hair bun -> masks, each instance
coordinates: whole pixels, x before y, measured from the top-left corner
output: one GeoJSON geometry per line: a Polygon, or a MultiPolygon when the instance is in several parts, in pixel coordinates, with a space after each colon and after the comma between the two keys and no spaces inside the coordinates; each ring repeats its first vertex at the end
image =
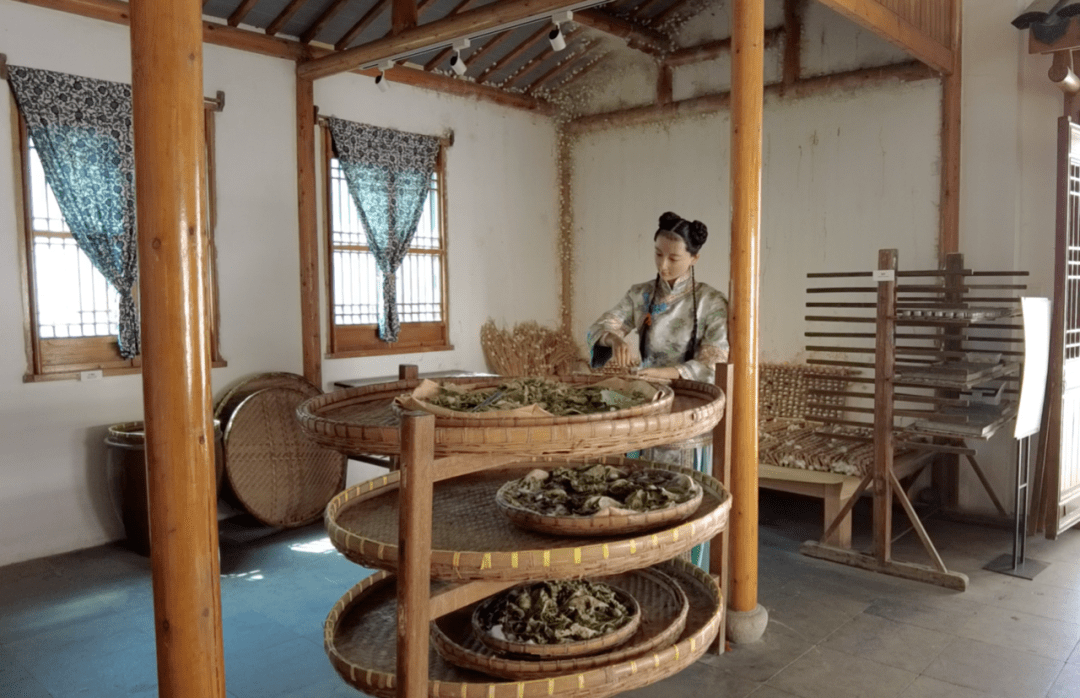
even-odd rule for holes
{"type": "Polygon", "coordinates": [[[699,248],[706,242],[708,235],[708,231],[706,225],[699,221],[694,221],[689,223],[689,238],[694,247],[699,248]]]}
{"type": "Polygon", "coordinates": [[[662,214],[659,219],[659,227],[661,230],[674,231],[679,223],[684,220],[678,215],[670,211],[662,214]]]}

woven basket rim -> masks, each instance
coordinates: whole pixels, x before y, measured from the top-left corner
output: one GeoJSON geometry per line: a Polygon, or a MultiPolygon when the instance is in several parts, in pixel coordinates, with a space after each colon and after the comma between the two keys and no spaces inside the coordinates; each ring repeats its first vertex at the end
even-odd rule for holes
{"type": "MultiPolygon", "coordinates": [[[[526,581],[531,579],[579,577],[586,573],[589,565],[602,563],[611,575],[672,558],[721,532],[726,526],[732,502],[731,496],[721,483],[710,476],[682,466],[629,459],[624,457],[605,456],[588,460],[616,464],[648,463],[652,467],[683,473],[696,480],[705,492],[721,503],[704,515],[622,539],[609,537],[590,544],[559,544],[558,538],[553,538],[552,547],[543,550],[491,551],[431,549],[432,579],[481,579],[511,581],[526,581]]],[[[336,496],[326,506],[324,521],[330,539],[337,549],[354,562],[381,569],[396,569],[398,562],[397,541],[380,541],[367,538],[361,532],[349,530],[337,522],[338,516],[350,502],[367,500],[397,489],[400,478],[399,470],[350,487],[336,496]]],[[[564,458],[537,457],[521,459],[520,464],[573,462],[564,458]]]]}
{"type": "MultiPolygon", "coordinates": [[[[287,372],[265,372],[250,375],[232,384],[216,403],[214,409],[214,417],[226,422],[229,416],[220,414],[244,391],[252,393],[265,388],[294,384],[308,386],[317,390],[319,394],[324,394],[322,390],[300,375],[287,372]],[[252,388],[253,384],[259,387],[252,388]]],[[[240,403],[236,402],[233,411],[240,403]]]]}
{"type": "MultiPolygon", "coordinates": [[[[715,385],[693,381],[674,380],[670,385],[676,394],[670,413],[576,423],[526,426],[435,426],[435,456],[462,454],[576,455],[622,453],[646,447],[676,442],[710,431],[722,418],[726,400],[723,391],[715,385]],[[678,410],[680,394],[695,402],[678,410]]],[[[301,404],[296,411],[302,427],[317,442],[343,452],[394,455],[400,454],[400,421],[388,407],[393,398],[414,388],[420,380],[407,380],[349,388],[314,397],[301,404]],[[381,416],[379,420],[369,421],[347,414],[362,409],[381,416]]]]}
{"type": "MultiPolygon", "coordinates": [[[[583,698],[587,696],[610,696],[617,692],[650,684],[684,669],[701,657],[718,635],[725,610],[725,602],[719,586],[708,574],[683,560],[675,559],[663,564],[674,566],[679,574],[674,578],[677,584],[697,584],[697,590],[709,596],[713,604],[708,611],[708,620],[692,631],[684,629],[675,643],[657,649],[649,656],[624,659],[618,663],[593,667],[557,676],[520,680],[497,680],[469,682],[429,681],[428,695],[452,695],[467,698],[540,698],[548,695],[563,698],[583,698]]],[[[381,571],[367,577],[345,593],[330,611],[324,624],[324,648],[334,668],[345,681],[360,690],[376,696],[393,696],[396,689],[396,675],[365,666],[344,655],[336,640],[338,628],[344,615],[355,606],[360,604],[383,584],[395,581],[392,573],[381,571]]]]}
{"type": "MultiPolygon", "coordinates": [[[[308,515],[293,521],[276,520],[267,515],[261,502],[254,501],[251,493],[242,487],[238,488],[235,472],[235,466],[230,467],[229,449],[230,439],[234,437],[237,416],[241,414],[245,407],[254,403],[269,393],[286,392],[299,393],[302,399],[306,396],[315,396],[322,394],[320,390],[306,381],[302,383],[293,381],[265,387],[255,390],[241,400],[228,416],[223,435],[223,452],[225,456],[224,472],[233,493],[244,509],[262,523],[279,528],[293,528],[309,524],[320,519],[325,509],[325,505],[313,507],[308,515]]],[[[335,452],[341,464],[341,473],[337,490],[344,486],[348,460],[346,455],[335,452]]]]}
{"type": "Polygon", "coordinates": [[[484,631],[481,625],[482,616],[489,610],[490,605],[497,603],[499,599],[516,589],[540,583],[534,581],[521,584],[494,595],[477,604],[471,618],[475,635],[484,644],[497,651],[536,657],[576,657],[589,655],[620,646],[631,638],[641,624],[642,610],[639,603],[631,594],[617,587],[611,587],[618,599],[632,608],[630,622],[600,637],[579,641],[546,645],[526,643],[499,639],[484,631]]]}
{"type": "MultiPolygon", "coordinates": [[[[687,501],[640,513],[603,516],[568,515],[562,516],[545,514],[508,502],[505,492],[520,478],[506,482],[496,493],[495,500],[501,511],[514,523],[524,528],[544,533],[586,535],[614,535],[651,529],[666,523],[681,521],[694,513],[703,501],[704,493],[700,483],[689,477],[696,493],[687,501]]],[[[660,470],[656,468],[642,468],[642,470],[660,470]]]]}
{"type": "MultiPolygon", "coordinates": [[[[625,659],[641,656],[659,646],[671,643],[683,632],[690,606],[686,591],[667,574],[653,566],[630,571],[623,574],[643,577],[649,580],[670,597],[677,609],[666,626],[639,640],[632,636],[628,642],[602,653],[581,657],[560,657],[544,659],[522,659],[504,656],[490,650],[488,654],[468,648],[456,641],[442,627],[453,614],[434,620],[431,626],[431,641],[436,650],[445,660],[462,668],[480,671],[497,677],[515,680],[551,676],[619,662],[625,659]]],[[[474,633],[471,623],[467,627],[468,633],[474,633]]]]}
{"type": "MultiPolygon", "coordinates": [[[[632,378],[649,384],[657,390],[658,397],[648,402],[631,407],[607,412],[595,412],[579,415],[523,416],[491,417],[489,413],[476,413],[462,412],[449,416],[436,413],[436,426],[455,427],[545,426],[556,424],[573,424],[610,419],[620,419],[669,412],[674,399],[674,390],[666,383],[645,378],[632,378]]],[[[487,377],[444,378],[434,381],[471,385],[478,389],[492,387],[514,380],[536,378],[573,384],[583,383],[586,387],[613,377],[582,373],[575,374],[548,376],[509,376],[487,377]]],[[[422,407],[428,405],[426,401],[418,400],[422,407]]]]}

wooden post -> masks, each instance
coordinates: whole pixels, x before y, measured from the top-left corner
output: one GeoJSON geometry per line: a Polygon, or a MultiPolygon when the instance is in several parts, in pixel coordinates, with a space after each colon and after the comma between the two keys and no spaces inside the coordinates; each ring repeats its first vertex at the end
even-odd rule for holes
{"type": "Polygon", "coordinates": [[[874,526],[875,556],[879,563],[891,561],[892,528],[891,524],[892,500],[893,432],[893,386],[895,363],[896,277],[898,252],[894,249],[879,249],[878,270],[884,273],[878,282],[875,382],[874,434],[875,466],[873,486],[874,494],[874,526]]]}
{"type": "MultiPolygon", "coordinates": [[[[730,407],[733,394],[733,376],[727,363],[720,363],[715,366],[715,384],[723,389],[726,400],[724,417],[713,430],[711,475],[726,487],[730,487],[731,473],[731,438],[732,424],[730,407]]],[[[719,577],[722,594],[726,602],[729,595],[730,579],[730,525],[721,534],[713,538],[710,544],[709,573],[719,577]]],[[[716,653],[721,654],[725,651],[726,629],[726,613],[717,640],[716,653]]]]}
{"type": "Polygon", "coordinates": [[[397,616],[396,693],[399,698],[428,698],[429,657],[430,583],[434,446],[434,415],[424,412],[410,412],[403,415],[401,430],[401,474],[399,508],[399,561],[397,585],[397,616]]]}
{"type": "Polygon", "coordinates": [[[319,312],[318,226],[317,219],[315,136],[315,112],[312,81],[297,77],[296,84],[297,153],[300,283],[303,376],[316,387],[322,388],[321,359],[321,326],[319,312]]]}
{"type": "Polygon", "coordinates": [[[950,4],[951,24],[953,31],[951,39],[953,58],[952,70],[942,76],[941,137],[941,162],[939,245],[939,258],[943,261],[946,254],[959,252],[961,142],[962,82],[961,72],[962,50],[962,0],[953,0],[950,4]]]}
{"type": "Polygon", "coordinates": [[[203,279],[206,273],[207,242],[199,190],[204,162],[201,3],[197,0],[134,0],[130,3],[133,96],[142,335],[144,408],[159,695],[165,698],[224,698],[225,686],[220,599],[213,426],[211,420],[210,353],[203,279]]]}
{"type": "Polygon", "coordinates": [[[792,85],[801,78],[801,52],[803,21],[806,0],[784,0],[784,43],[782,67],[782,84],[787,85],[792,85]]]}
{"type": "Polygon", "coordinates": [[[731,122],[731,270],[733,295],[729,318],[734,394],[730,403],[732,424],[731,515],[731,609],[737,612],[748,613],[757,609],[758,535],[758,335],[760,199],[763,104],[764,0],[733,0],[731,122]]]}

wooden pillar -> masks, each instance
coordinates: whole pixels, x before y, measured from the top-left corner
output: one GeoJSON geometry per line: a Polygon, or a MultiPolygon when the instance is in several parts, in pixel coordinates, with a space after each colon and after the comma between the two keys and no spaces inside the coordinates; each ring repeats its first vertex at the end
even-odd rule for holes
{"type": "Polygon", "coordinates": [[[424,412],[408,412],[403,415],[401,426],[401,473],[399,507],[399,564],[397,584],[397,616],[396,693],[399,698],[428,698],[429,659],[430,581],[432,526],[432,505],[434,474],[434,415],[424,412]]]}
{"type": "Polygon", "coordinates": [[[560,281],[560,328],[569,333],[573,333],[573,285],[574,263],[573,196],[573,146],[577,137],[571,134],[564,125],[560,125],[557,132],[557,168],[559,212],[559,230],[558,245],[560,281]]]}
{"type": "Polygon", "coordinates": [[[939,258],[943,262],[946,254],[960,252],[959,226],[960,210],[961,130],[962,95],[961,69],[962,65],[961,14],[961,0],[955,0],[951,6],[953,33],[953,68],[950,74],[942,76],[941,176],[939,239],[939,258]]]}
{"type": "Polygon", "coordinates": [[[220,598],[208,325],[203,279],[206,272],[207,244],[199,185],[204,164],[201,3],[197,0],[134,0],[130,3],[132,66],[144,400],[153,582],[159,693],[163,698],[224,698],[225,690],[220,598]]]}
{"type": "Polygon", "coordinates": [[[878,281],[875,366],[874,448],[875,455],[874,478],[874,546],[875,556],[879,563],[889,562],[891,558],[892,526],[892,477],[894,448],[893,437],[894,402],[893,389],[895,365],[896,277],[898,252],[894,249],[879,250],[878,269],[883,275],[878,281]]]}
{"type": "Polygon", "coordinates": [[[731,553],[730,606],[733,611],[747,613],[757,608],[758,536],[758,342],[759,256],[763,99],[764,0],[733,0],[731,120],[731,257],[732,301],[729,314],[730,360],[734,374],[734,393],[730,404],[732,424],[732,461],[730,489],[733,497],[730,525],[731,553]]]}
{"type": "Polygon", "coordinates": [[[296,83],[297,159],[301,315],[303,376],[316,387],[322,388],[321,359],[321,330],[319,310],[318,228],[317,221],[315,135],[315,112],[312,81],[298,77],[296,83]]]}

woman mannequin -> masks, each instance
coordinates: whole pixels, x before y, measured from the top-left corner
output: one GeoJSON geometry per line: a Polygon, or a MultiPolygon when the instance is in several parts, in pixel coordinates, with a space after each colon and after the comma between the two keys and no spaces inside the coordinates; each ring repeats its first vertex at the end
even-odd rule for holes
{"type": "Polygon", "coordinates": [[[698,221],[688,221],[669,211],[659,218],[659,227],[654,236],[657,275],[654,280],[633,285],[617,306],[602,315],[588,330],[587,341],[592,353],[592,366],[599,369],[610,360],[614,366],[631,366],[633,352],[624,337],[634,330],[638,331],[641,368],[638,372],[641,377],[667,379],[681,378],[712,383],[715,364],[728,360],[727,328],[728,303],[724,295],[706,284],[696,282],[693,270],[708,234],[706,226],[698,221]]]}

